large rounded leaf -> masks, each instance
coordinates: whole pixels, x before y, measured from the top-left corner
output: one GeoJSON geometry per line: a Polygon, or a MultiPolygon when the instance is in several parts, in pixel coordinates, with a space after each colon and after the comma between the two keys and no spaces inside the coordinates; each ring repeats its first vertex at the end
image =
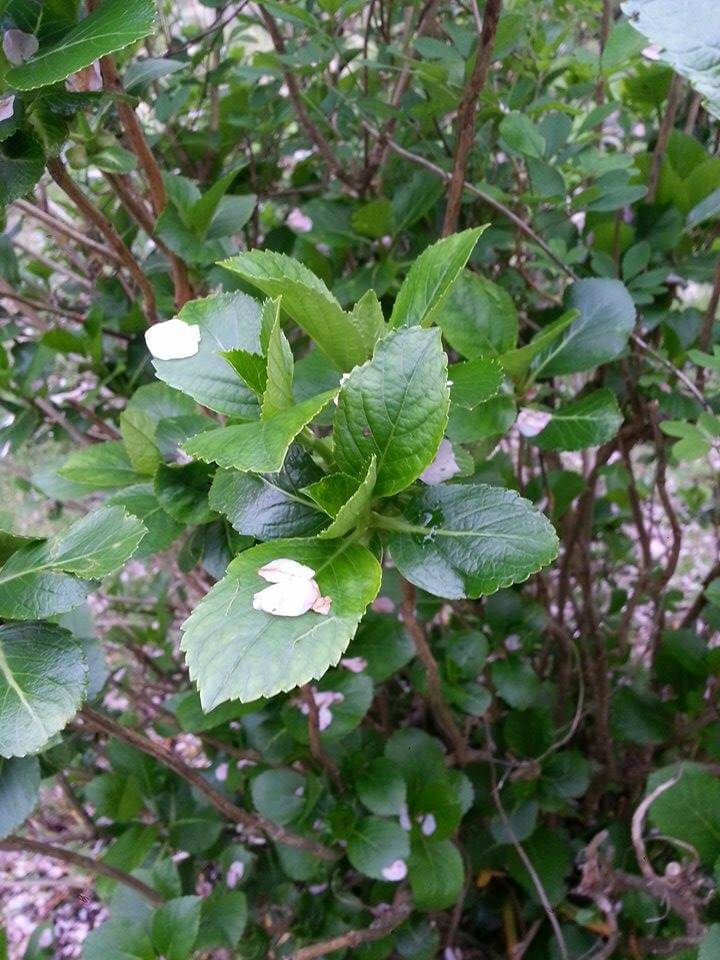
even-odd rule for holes
{"type": "Polygon", "coordinates": [[[229,566],[226,576],[208,593],[185,623],[182,643],[192,678],[197,682],[204,711],[208,711],[227,700],[237,699],[247,702],[288,690],[323,675],[329,667],[337,664],[353,635],[365,609],[380,589],[381,566],[368,550],[356,543],[290,539],[271,541],[243,552],[229,566]],[[298,617],[280,617],[253,609],[253,595],[269,585],[258,574],[259,569],[272,560],[288,558],[313,568],[321,593],[333,599],[329,614],[320,614],[310,611],[298,617]]]}
{"type": "Polygon", "coordinates": [[[553,560],[557,554],[558,540],[551,523],[527,501],[513,491],[490,486],[457,484],[431,487],[414,497],[407,506],[403,519],[385,518],[383,525],[391,529],[389,547],[399,571],[414,584],[435,595],[453,599],[491,594],[500,588],[525,580],[553,560]]]}
{"type": "Polygon", "coordinates": [[[80,706],[87,683],[87,666],[81,646],[68,631],[49,624],[32,621],[0,626],[0,757],[22,756],[37,751],[74,716],[80,706]]]}
{"type": "Polygon", "coordinates": [[[20,826],[33,810],[37,802],[40,783],[40,766],[36,757],[16,757],[0,761],[0,838],[7,836],[20,826]]]}

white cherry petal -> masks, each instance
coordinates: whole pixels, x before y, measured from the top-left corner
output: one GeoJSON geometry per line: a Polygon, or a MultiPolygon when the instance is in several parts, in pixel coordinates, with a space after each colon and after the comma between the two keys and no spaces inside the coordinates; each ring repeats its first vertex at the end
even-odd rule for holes
{"type": "Polygon", "coordinates": [[[276,616],[291,617],[301,616],[310,610],[320,595],[319,587],[314,580],[306,580],[294,579],[280,583],[275,583],[255,594],[253,598],[253,608],[276,616]]]}
{"type": "Polygon", "coordinates": [[[309,567],[291,559],[283,558],[278,558],[262,566],[258,571],[259,576],[271,583],[281,583],[296,579],[301,580],[309,580],[313,579],[315,575],[315,571],[309,567]]]}
{"type": "Polygon", "coordinates": [[[519,413],[516,423],[519,431],[524,437],[530,438],[536,436],[543,431],[553,416],[548,412],[526,408],[519,413]]]}
{"type": "Polygon", "coordinates": [[[146,344],[152,356],[156,359],[162,360],[185,359],[197,354],[201,337],[200,326],[188,324],[178,318],[173,319],[152,325],[145,333],[146,344]]]}
{"type": "Polygon", "coordinates": [[[0,122],[9,119],[13,116],[14,110],[15,94],[0,98],[0,122]]]}
{"type": "Polygon", "coordinates": [[[405,861],[401,859],[397,859],[381,871],[384,878],[390,881],[399,881],[405,878],[407,874],[407,865],[405,861]]]}
{"type": "Polygon", "coordinates": [[[428,814],[421,820],[421,831],[424,836],[430,836],[436,831],[436,820],[433,814],[428,814]]]}
{"type": "Polygon", "coordinates": [[[8,60],[14,65],[19,65],[30,58],[37,52],[39,44],[37,37],[18,29],[9,29],[4,33],[2,42],[3,50],[8,60]]]}
{"type": "Polygon", "coordinates": [[[329,614],[332,602],[332,599],[328,596],[320,596],[315,602],[312,607],[313,611],[319,614],[325,615],[329,614]]]}
{"type": "Polygon", "coordinates": [[[420,475],[420,480],[427,485],[437,485],[459,473],[461,469],[455,458],[452,446],[449,440],[443,439],[441,442],[434,460],[420,475]]]}

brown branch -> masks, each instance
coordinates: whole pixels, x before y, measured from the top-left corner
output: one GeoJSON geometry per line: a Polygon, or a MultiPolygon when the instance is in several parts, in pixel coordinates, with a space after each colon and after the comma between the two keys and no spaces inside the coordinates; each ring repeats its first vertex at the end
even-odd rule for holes
{"type": "Polygon", "coordinates": [[[180,308],[193,297],[194,292],[190,283],[186,265],[164,242],[157,234],[153,217],[142,198],[134,190],[130,178],[126,175],[120,175],[105,173],[105,177],[113,188],[123,205],[137,223],[153,241],[157,247],[165,256],[168,260],[173,280],[176,307],[180,308]]]}
{"type": "Polygon", "coordinates": [[[59,158],[52,158],[47,161],[47,167],[53,179],[73,202],[84,217],[101,232],[110,247],[114,250],[117,257],[128,270],[141,292],[145,317],[148,323],[154,323],[157,318],[154,292],[152,286],[114,226],[69,175],[59,158]]]}
{"type": "MultiPolygon", "coordinates": [[[[720,302],[720,256],[716,261],[713,278],[713,284],[709,302],[703,318],[698,338],[699,349],[706,352],[710,349],[712,342],[712,335],[720,302]]],[[[705,369],[699,366],[696,381],[699,389],[702,390],[705,382],[705,369]]]]}
{"type": "Polygon", "coordinates": [[[417,654],[425,670],[427,686],[427,697],[433,709],[435,717],[451,744],[459,764],[465,763],[468,745],[453,717],[452,712],[443,695],[439,669],[427,639],[425,629],[417,619],[415,605],[416,596],[414,585],[403,579],[402,584],[403,593],[402,618],[403,625],[414,641],[417,654]]]}
{"type": "Polygon", "coordinates": [[[363,944],[372,942],[382,939],[404,922],[410,914],[412,909],[409,895],[405,890],[399,890],[392,905],[381,912],[379,908],[375,908],[376,917],[368,928],[361,930],[351,930],[325,941],[301,948],[292,954],[291,960],[314,960],[336,951],[356,948],[363,944]]]}
{"type": "Polygon", "coordinates": [[[71,423],[67,419],[61,412],[55,408],[53,404],[41,397],[35,397],[32,402],[48,419],[62,428],[71,438],[76,444],[84,446],[92,442],[86,434],[79,430],[71,423]]]}
{"type": "Polygon", "coordinates": [[[666,106],[660,125],[656,142],[651,161],[648,179],[648,190],[645,202],[651,204],[655,202],[660,175],[662,163],[673,127],[677,110],[682,82],[682,78],[677,74],[673,74],[668,92],[666,106]]]}
{"type": "MultiPolygon", "coordinates": [[[[519,217],[508,207],[490,195],[467,181],[463,183],[464,189],[509,220],[521,232],[539,246],[548,257],[569,277],[574,280],[578,280],[578,275],[563,261],[535,231],[532,227],[519,217]]],[[[387,144],[390,150],[411,162],[430,171],[448,183],[452,175],[436,164],[417,154],[405,149],[392,139],[388,139],[387,144]]],[[[377,138],[383,135],[374,128],[364,122],[365,127],[377,138]]]]}
{"type": "Polygon", "coordinates": [[[165,901],[162,895],[140,880],[100,860],[94,859],[61,847],[23,837],[12,835],[0,841],[0,850],[19,853],[28,852],[71,864],[93,874],[99,874],[132,889],[156,906],[161,906],[165,901]]]}
{"type": "Polygon", "coordinates": [[[78,819],[82,824],[88,836],[92,838],[96,835],[96,826],[92,819],[88,814],[69,781],[64,772],[60,771],[56,777],[59,786],[65,798],[78,819]]]}
{"type": "Polygon", "coordinates": [[[342,791],[344,787],[341,776],[338,769],[323,748],[320,737],[319,722],[319,711],[311,689],[307,684],[299,689],[308,710],[308,734],[311,756],[323,767],[338,790],[342,791]]]}
{"type": "Polygon", "coordinates": [[[251,813],[237,806],[228,798],[213,787],[200,772],[184,763],[180,758],[165,747],[130,729],[119,724],[107,716],[86,705],[82,709],[80,715],[90,728],[122,740],[157,760],[190,784],[209,800],[211,804],[229,820],[251,830],[264,833],[274,842],[305,850],[324,860],[332,861],[336,859],[335,853],[322,844],[289,831],[259,815],[251,813]]]}
{"type": "MultiPolygon", "coordinates": [[[[294,73],[283,62],[282,66],[285,82],[296,113],[301,126],[312,141],[334,175],[347,185],[354,186],[354,178],[344,168],[335,155],[327,140],[311,118],[303,100],[302,94],[294,73]]],[[[274,48],[281,60],[287,55],[287,49],[283,38],[276,21],[272,15],[264,6],[260,6],[260,13],[273,43],[274,48]]]]}
{"type": "Polygon", "coordinates": [[[487,79],[494,42],[502,6],[502,0],[487,0],[484,12],[482,30],[471,75],[460,102],[456,122],[457,132],[452,171],[442,232],[442,237],[454,233],[457,229],[468,161],[474,138],[476,105],[487,79]]]}
{"type": "Polygon", "coordinates": [[[116,252],[107,246],[101,244],[63,220],[56,217],[44,210],[25,200],[16,200],[14,206],[26,214],[43,223],[52,232],[62,237],[71,239],[100,255],[105,260],[110,260],[120,266],[123,262],[116,252]]]}

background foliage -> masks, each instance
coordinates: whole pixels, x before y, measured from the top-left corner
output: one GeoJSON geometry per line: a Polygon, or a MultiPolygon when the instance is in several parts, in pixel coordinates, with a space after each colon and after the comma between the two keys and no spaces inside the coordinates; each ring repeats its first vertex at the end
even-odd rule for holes
{"type": "Polygon", "coordinates": [[[10,883],[1,953],[20,958],[332,957],[565,960],[660,957],[706,960],[720,956],[720,718],[717,707],[720,600],[719,407],[720,15],[701,0],[487,0],[483,3],[332,0],[185,4],[148,0],[0,0],[0,201],[4,207],[0,254],[0,848],[9,877],[23,864],[61,863],[67,875],[58,898],[31,906],[10,883]],[[257,604],[263,566],[281,558],[310,566],[330,610],[278,617],[257,604]],[[201,341],[192,355],[168,359],[149,349],[174,315],[201,341]],[[86,875],[80,935],[70,936],[62,917],[79,912],[68,871],[86,875]]]}

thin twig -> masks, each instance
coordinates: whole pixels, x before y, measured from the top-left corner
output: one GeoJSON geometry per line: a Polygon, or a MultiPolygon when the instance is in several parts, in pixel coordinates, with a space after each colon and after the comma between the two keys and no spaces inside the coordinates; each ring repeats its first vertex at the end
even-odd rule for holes
{"type": "Polygon", "coordinates": [[[327,847],[320,843],[291,832],[259,815],[251,813],[237,806],[228,798],[213,787],[200,772],[184,763],[180,758],[165,747],[130,729],[121,725],[105,715],[86,705],[82,709],[80,715],[89,727],[122,740],[159,761],[189,783],[211,802],[225,817],[249,830],[265,833],[271,840],[294,848],[308,851],[324,860],[332,861],[336,859],[335,853],[327,847]]]}
{"type": "Polygon", "coordinates": [[[498,23],[502,7],[502,0],[487,0],[483,17],[482,31],[479,39],[474,66],[471,75],[460,102],[456,120],[457,132],[453,163],[453,169],[449,186],[442,235],[447,236],[457,231],[462,197],[465,185],[466,171],[474,137],[475,125],[475,114],[478,100],[486,82],[498,23]]]}
{"type": "Polygon", "coordinates": [[[382,939],[404,922],[410,914],[412,909],[408,892],[401,889],[396,896],[393,904],[382,911],[375,909],[376,917],[367,928],[360,930],[351,930],[325,941],[301,948],[293,953],[291,960],[314,960],[340,950],[354,949],[365,943],[369,943],[382,939]]]}
{"type": "Polygon", "coordinates": [[[96,860],[70,850],[47,843],[23,837],[12,835],[0,841],[0,850],[19,853],[28,852],[71,864],[93,874],[99,874],[130,888],[148,900],[155,906],[161,906],[165,901],[162,895],[139,879],[100,860],[96,860]]]}

